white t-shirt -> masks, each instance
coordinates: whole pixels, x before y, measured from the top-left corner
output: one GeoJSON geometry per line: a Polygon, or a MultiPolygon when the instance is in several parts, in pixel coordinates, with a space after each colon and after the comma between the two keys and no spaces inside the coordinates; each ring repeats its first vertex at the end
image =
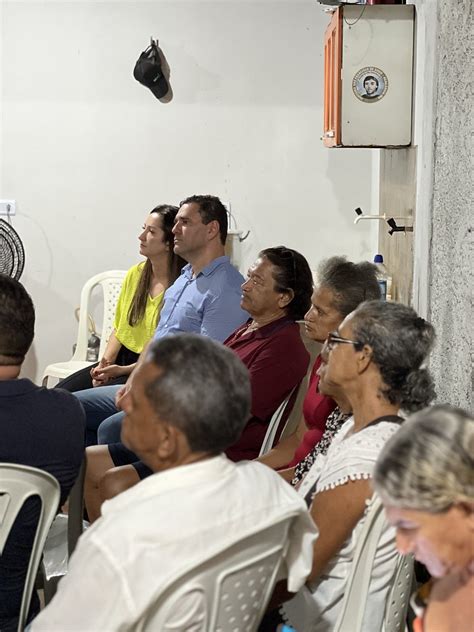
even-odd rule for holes
{"type": "Polygon", "coordinates": [[[312,553],[316,530],[304,502],[292,488],[268,467],[254,462],[231,463],[224,455],[213,458],[154,474],[103,505],[103,515],[80,539],[72,558],[67,576],[60,582],[57,595],[32,623],[32,631],[116,631],[136,629],[136,623],[154,602],[162,589],[179,576],[186,567],[192,568],[227,546],[288,515],[299,514],[289,534],[290,545],[285,558],[288,574],[288,589],[296,592],[303,584],[311,569],[312,553]]]}
{"type": "MultiPolygon", "coordinates": [[[[353,431],[354,421],[351,416],[344,424],[334,438],[326,454],[319,455],[299,487],[298,491],[303,498],[316,484],[315,494],[332,489],[349,481],[371,478],[376,460],[385,443],[400,428],[398,423],[382,421],[355,433],[353,431]]],[[[365,514],[358,523],[338,554],[329,564],[322,575],[313,583],[302,588],[293,600],[284,604],[283,611],[286,618],[299,632],[332,632],[337,621],[359,534],[365,522],[365,514]]],[[[397,556],[395,545],[395,530],[386,523],[377,548],[367,602],[363,628],[364,632],[381,632],[386,600],[396,566],[397,556]]]]}

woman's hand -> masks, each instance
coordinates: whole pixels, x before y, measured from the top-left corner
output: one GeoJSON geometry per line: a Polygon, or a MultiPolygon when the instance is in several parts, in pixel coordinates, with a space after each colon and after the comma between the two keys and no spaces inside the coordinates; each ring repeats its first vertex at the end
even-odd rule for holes
{"type": "Polygon", "coordinates": [[[100,378],[101,372],[104,368],[111,365],[110,361],[103,356],[98,363],[98,364],[93,367],[90,371],[90,375],[92,379],[92,382],[94,387],[102,385],[105,381],[100,378]]]}
{"type": "Polygon", "coordinates": [[[98,386],[103,385],[113,379],[122,375],[127,374],[126,367],[114,364],[107,364],[107,360],[101,367],[102,360],[96,368],[91,371],[91,375],[93,380],[93,386],[98,386]]]}

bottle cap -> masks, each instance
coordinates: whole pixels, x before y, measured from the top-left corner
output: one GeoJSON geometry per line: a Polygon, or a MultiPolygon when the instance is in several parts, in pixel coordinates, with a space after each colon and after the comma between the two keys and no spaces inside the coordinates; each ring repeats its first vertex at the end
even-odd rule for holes
{"type": "Polygon", "coordinates": [[[374,257],[374,263],[383,263],[383,256],[380,254],[376,254],[374,257]]]}

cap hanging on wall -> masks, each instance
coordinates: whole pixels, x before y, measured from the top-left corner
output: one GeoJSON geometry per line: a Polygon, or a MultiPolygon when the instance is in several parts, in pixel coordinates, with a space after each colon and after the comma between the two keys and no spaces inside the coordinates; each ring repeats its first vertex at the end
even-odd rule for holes
{"type": "Polygon", "coordinates": [[[155,97],[159,99],[165,96],[169,90],[169,86],[162,70],[161,61],[158,46],[158,41],[151,38],[151,44],[140,55],[135,65],[133,73],[135,79],[143,85],[151,90],[155,97]]]}

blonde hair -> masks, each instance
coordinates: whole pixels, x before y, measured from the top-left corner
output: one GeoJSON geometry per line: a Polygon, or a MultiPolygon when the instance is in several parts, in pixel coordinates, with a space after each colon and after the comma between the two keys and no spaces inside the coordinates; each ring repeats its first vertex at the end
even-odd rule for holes
{"type": "Polygon", "coordinates": [[[470,414],[460,409],[440,405],[425,409],[409,418],[400,429],[387,443],[381,452],[375,468],[373,481],[375,489],[385,504],[401,508],[427,511],[431,513],[443,512],[456,502],[474,502],[474,419],[470,414]]]}

